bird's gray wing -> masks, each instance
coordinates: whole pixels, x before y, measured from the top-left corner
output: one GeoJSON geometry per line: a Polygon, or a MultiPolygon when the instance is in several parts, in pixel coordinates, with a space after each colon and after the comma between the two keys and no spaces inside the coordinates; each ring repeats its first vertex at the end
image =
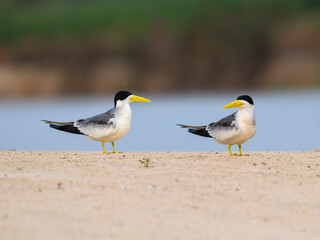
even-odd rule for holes
{"type": "Polygon", "coordinates": [[[209,131],[220,129],[224,129],[226,130],[231,129],[236,127],[235,122],[236,116],[236,112],[232,114],[224,118],[223,118],[217,122],[213,123],[211,123],[207,126],[206,130],[209,131]]]}
{"type": "Polygon", "coordinates": [[[104,126],[102,127],[112,126],[115,116],[115,108],[112,109],[106,112],[89,118],[77,120],[74,124],[74,126],[78,127],[79,129],[87,127],[95,127],[104,126]]]}

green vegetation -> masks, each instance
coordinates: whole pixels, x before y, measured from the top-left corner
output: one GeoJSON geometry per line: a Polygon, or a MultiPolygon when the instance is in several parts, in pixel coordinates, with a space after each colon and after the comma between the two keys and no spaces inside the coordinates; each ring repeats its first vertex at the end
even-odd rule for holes
{"type": "Polygon", "coordinates": [[[97,0],[87,1],[81,0],[65,1],[59,0],[35,1],[2,0],[0,4],[0,41],[12,42],[27,38],[31,36],[41,38],[77,37],[100,33],[105,33],[117,31],[133,36],[142,34],[154,24],[160,21],[168,26],[178,34],[182,33],[193,26],[196,27],[211,24],[214,33],[221,25],[235,27],[247,26],[249,22],[253,26],[259,26],[263,23],[267,22],[271,22],[279,18],[298,15],[308,11],[309,12],[320,13],[320,6],[319,1],[293,0],[268,0],[254,1],[245,0],[241,1],[237,0],[218,0],[214,1],[206,0],[187,0],[183,1],[157,0],[150,1],[146,0],[118,1],[120,0],[101,1],[97,0]]]}
{"type": "Polygon", "coordinates": [[[150,158],[143,158],[143,160],[138,160],[143,166],[145,168],[150,168],[154,167],[152,162],[151,162],[150,158]]]}

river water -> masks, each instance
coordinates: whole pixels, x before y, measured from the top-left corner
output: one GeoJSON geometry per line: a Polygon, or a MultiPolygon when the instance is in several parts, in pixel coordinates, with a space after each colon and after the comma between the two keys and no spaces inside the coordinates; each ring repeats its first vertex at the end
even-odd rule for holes
{"type": "MultiPolygon", "coordinates": [[[[130,133],[115,143],[116,151],[227,151],[227,147],[216,143],[211,139],[193,135],[175,125],[177,123],[196,125],[206,125],[234,112],[237,109],[222,109],[227,104],[235,100],[238,95],[249,94],[255,101],[256,120],[258,129],[256,134],[253,138],[243,145],[243,151],[313,151],[320,148],[320,89],[316,90],[260,92],[252,91],[219,93],[215,92],[209,93],[181,93],[164,95],[150,94],[136,94],[150,99],[152,103],[132,103],[132,120],[130,133]]],[[[70,134],[52,129],[39,120],[44,119],[59,121],[72,121],[104,112],[113,107],[113,96],[99,97],[81,97],[69,98],[16,100],[0,102],[1,121],[0,126],[0,150],[7,150],[12,149],[21,150],[102,151],[100,143],[89,140],[83,136],[70,134]]],[[[111,144],[106,143],[106,149],[111,150],[111,144]]]]}

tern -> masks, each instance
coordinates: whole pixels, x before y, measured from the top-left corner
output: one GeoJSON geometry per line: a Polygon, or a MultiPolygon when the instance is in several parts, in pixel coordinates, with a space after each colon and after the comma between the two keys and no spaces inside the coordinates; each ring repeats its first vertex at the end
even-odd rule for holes
{"type": "Polygon", "coordinates": [[[124,136],[129,132],[131,123],[131,109],[129,104],[132,102],[151,102],[150,100],[134,95],[127,91],[120,91],[116,93],[114,100],[114,105],[115,107],[104,113],[88,118],[78,120],[74,122],[58,122],[46,120],[41,120],[46,123],[50,124],[50,127],[61,131],[69,132],[69,133],[85,135],[88,139],[101,142],[102,147],[104,153],[110,153],[105,151],[104,142],[112,142],[113,153],[117,153],[114,146],[114,142],[124,136]]]}
{"type": "Polygon", "coordinates": [[[224,108],[234,108],[238,106],[239,110],[232,114],[222,119],[217,122],[214,122],[204,126],[191,126],[180,124],[176,124],[183,128],[188,128],[189,132],[200,136],[213,138],[217,143],[227,145],[231,156],[235,156],[230,149],[232,145],[239,145],[239,155],[242,156],[242,152],[241,145],[250,139],[255,135],[257,129],[256,125],[254,109],[254,105],[253,101],[251,97],[247,95],[242,95],[237,98],[237,100],[226,105],[224,108]]]}

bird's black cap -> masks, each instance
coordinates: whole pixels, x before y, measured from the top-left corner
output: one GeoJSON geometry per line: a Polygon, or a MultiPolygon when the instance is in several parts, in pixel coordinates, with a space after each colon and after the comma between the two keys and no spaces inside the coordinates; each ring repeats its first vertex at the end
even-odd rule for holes
{"type": "Polygon", "coordinates": [[[250,96],[246,95],[242,95],[238,97],[237,100],[242,100],[246,101],[251,104],[254,105],[253,100],[250,96]]]}
{"type": "Polygon", "coordinates": [[[117,101],[120,100],[125,100],[128,96],[132,95],[132,93],[127,91],[118,91],[115,96],[114,99],[114,105],[116,106],[117,101]]]}

